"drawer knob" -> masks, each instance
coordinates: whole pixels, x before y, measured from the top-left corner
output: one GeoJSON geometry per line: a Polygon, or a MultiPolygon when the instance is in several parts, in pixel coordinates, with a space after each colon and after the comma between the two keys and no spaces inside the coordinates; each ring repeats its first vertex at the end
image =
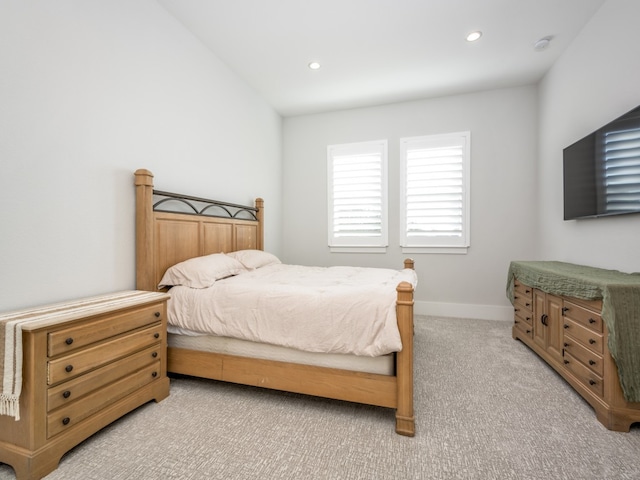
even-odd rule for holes
{"type": "Polygon", "coordinates": [[[570,328],[568,324],[564,324],[564,329],[569,329],[570,328]]]}
{"type": "Polygon", "coordinates": [[[62,395],[65,399],[69,398],[71,396],[71,392],[67,390],[68,391],[64,391],[62,395]]]}
{"type": "Polygon", "coordinates": [[[588,318],[590,319],[588,320],[590,324],[596,323],[596,320],[592,318],[588,318]]]}
{"type": "Polygon", "coordinates": [[[153,352],[152,355],[153,358],[157,358],[158,354],[157,352],[153,352]]]}
{"type": "Polygon", "coordinates": [[[66,339],[65,342],[67,345],[71,345],[74,341],[72,337],[70,337],[66,339]]]}
{"type": "Polygon", "coordinates": [[[568,347],[569,345],[569,344],[565,342],[563,345],[565,346],[563,347],[568,347]]]}
{"type": "Polygon", "coordinates": [[[568,310],[569,312],[569,307],[564,307],[562,308],[562,312],[563,316],[568,310]]]}
{"type": "Polygon", "coordinates": [[[152,377],[155,378],[156,378],[158,374],[156,374],[158,373],[154,371],[153,373],[152,371],[152,377]]]}
{"type": "Polygon", "coordinates": [[[596,343],[596,340],[593,339],[589,339],[589,343],[592,344],[592,345],[596,343]]]}
{"type": "Polygon", "coordinates": [[[161,316],[161,313],[159,312],[155,312],[154,315],[157,319],[158,318],[161,316]]]}
{"type": "Polygon", "coordinates": [[[62,424],[64,425],[68,425],[70,422],[70,418],[68,417],[66,417],[62,419],[62,424]]]}
{"type": "Polygon", "coordinates": [[[593,380],[591,380],[590,378],[589,383],[591,386],[596,385],[597,382],[593,380]]]}
{"type": "Polygon", "coordinates": [[[65,367],[65,371],[69,373],[73,370],[73,365],[68,365],[65,367]]]}
{"type": "Polygon", "coordinates": [[[589,360],[589,365],[593,365],[592,366],[596,364],[596,362],[592,360],[589,360]]]}
{"type": "Polygon", "coordinates": [[[564,362],[565,365],[571,363],[569,361],[565,359],[564,362]]]}
{"type": "Polygon", "coordinates": [[[154,338],[158,339],[160,336],[160,334],[159,333],[155,333],[154,336],[154,338]]]}
{"type": "Polygon", "coordinates": [[[531,330],[527,329],[526,332],[528,334],[532,333],[531,332],[531,330]]]}

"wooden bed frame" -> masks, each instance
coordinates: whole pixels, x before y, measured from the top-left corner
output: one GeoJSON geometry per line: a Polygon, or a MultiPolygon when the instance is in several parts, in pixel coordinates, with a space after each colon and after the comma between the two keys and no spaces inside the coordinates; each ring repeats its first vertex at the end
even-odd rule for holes
{"type": "MultiPolygon", "coordinates": [[[[414,437],[415,427],[413,404],[413,288],[408,282],[401,282],[397,288],[397,319],[403,347],[402,351],[395,353],[395,375],[383,375],[257,359],[178,348],[168,348],[168,372],[231,382],[396,409],[396,433],[414,437]]],[[[153,190],[153,173],[141,168],[135,172],[136,200],[136,266],[137,286],[138,290],[157,291],[159,281],[167,268],[186,259],[209,254],[247,249],[263,249],[263,231],[264,207],[262,199],[256,199],[254,208],[153,190]],[[159,209],[168,199],[177,202],[189,209],[189,213],[178,213],[159,209]],[[212,210],[222,212],[224,217],[212,215],[212,210]],[[162,199],[154,204],[154,195],[162,199]]],[[[413,260],[405,260],[405,268],[413,268],[413,260]]]]}

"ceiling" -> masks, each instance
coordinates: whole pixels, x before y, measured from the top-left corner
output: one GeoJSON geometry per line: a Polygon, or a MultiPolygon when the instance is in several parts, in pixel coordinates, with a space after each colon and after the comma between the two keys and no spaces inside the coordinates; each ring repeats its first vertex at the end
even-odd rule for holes
{"type": "Polygon", "coordinates": [[[564,51],[605,0],[156,0],[162,5],[232,70],[256,90],[283,116],[288,116],[414,100],[489,89],[536,83],[564,51]],[[534,42],[546,36],[553,37],[547,48],[539,51],[534,50],[534,42]],[[472,44],[464,39],[473,30],[482,30],[483,36],[472,44]],[[322,67],[315,71],[307,68],[311,61],[318,61],[322,67]]]}

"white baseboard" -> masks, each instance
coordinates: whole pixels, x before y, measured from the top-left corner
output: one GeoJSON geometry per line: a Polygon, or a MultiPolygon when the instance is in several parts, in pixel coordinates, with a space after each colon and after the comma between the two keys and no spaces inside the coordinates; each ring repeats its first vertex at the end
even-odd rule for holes
{"type": "Polygon", "coordinates": [[[513,307],[486,305],[461,304],[434,302],[427,302],[415,301],[414,306],[414,314],[419,315],[441,316],[445,317],[464,318],[470,318],[486,320],[496,320],[513,321],[513,307]]]}

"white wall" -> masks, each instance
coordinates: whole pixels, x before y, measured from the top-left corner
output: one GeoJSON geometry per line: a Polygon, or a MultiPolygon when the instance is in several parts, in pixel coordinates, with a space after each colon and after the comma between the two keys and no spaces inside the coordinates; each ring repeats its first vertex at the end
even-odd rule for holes
{"type": "Polygon", "coordinates": [[[640,43],[637,38],[640,15],[640,2],[636,0],[609,0],[600,9],[570,47],[556,63],[540,84],[540,110],[539,207],[540,243],[544,258],[626,271],[640,271],[640,214],[563,222],[562,149],[640,104],[640,43]]]}
{"type": "Polygon", "coordinates": [[[155,174],[156,188],[240,203],[251,203],[257,195],[266,199],[266,249],[280,252],[281,118],[264,101],[153,0],[115,0],[96,2],[78,0],[1,1],[0,7],[0,311],[133,288],[135,284],[133,171],[146,167],[155,174]]]}
{"type": "Polygon", "coordinates": [[[131,173],[139,167],[154,171],[158,188],[245,203],[259,195],[266,199],[266,248],[290,262],[321,265],[350,264],[397,267],[404,257],[398,246],[398,141],[399,137],[464,130],[472,131],[472,247],[467,255],[415,255],[420,281],[416,296],[421,311],[492,317],[508,310],[503,288],[510,259],[554,259],[631,271],[640,271],[640,215],[567,222],[562,221],[562,148],[640,103],[640,45],[634,37],[640,5],[636,0],[608,0],[537,88],[533,86],[285,119],[283,131],[279,115],[153,0],[90,2],[80,0],[30,1],[0,2],[0,265],[0,311],[134,287],[134,198],[131,173]],[[326,145],[383,138],[390,140],[390,248],[386,255],[330,254],[326,244],[326,145]],[[279,161],[284,147],[284,165],[279,161]]]}
{"type": "Polygon", "coordinates": [[[285,262],[318,265],[346,264],[400,268],[405,257],[399,247],[399,138],[404,137],[470,130],[471,135],[471,247],[467,255],[413,254],[420,281],[415,295],[417,312],[481,318],[508,318],[513,315],[505,294],[508,264],[512,259],[530,259],[535,257],[535,233],[537,133],[537,94],[535,86],[530,86],[382,106],[287,118],[283,122],[283,245],[281,257],[285,262]],[[346,254],[330,253],[327,244],[327,212],[326,145],[379,139],[389,139],[389,183],[390,245],[387,254],[346,254]]]}

